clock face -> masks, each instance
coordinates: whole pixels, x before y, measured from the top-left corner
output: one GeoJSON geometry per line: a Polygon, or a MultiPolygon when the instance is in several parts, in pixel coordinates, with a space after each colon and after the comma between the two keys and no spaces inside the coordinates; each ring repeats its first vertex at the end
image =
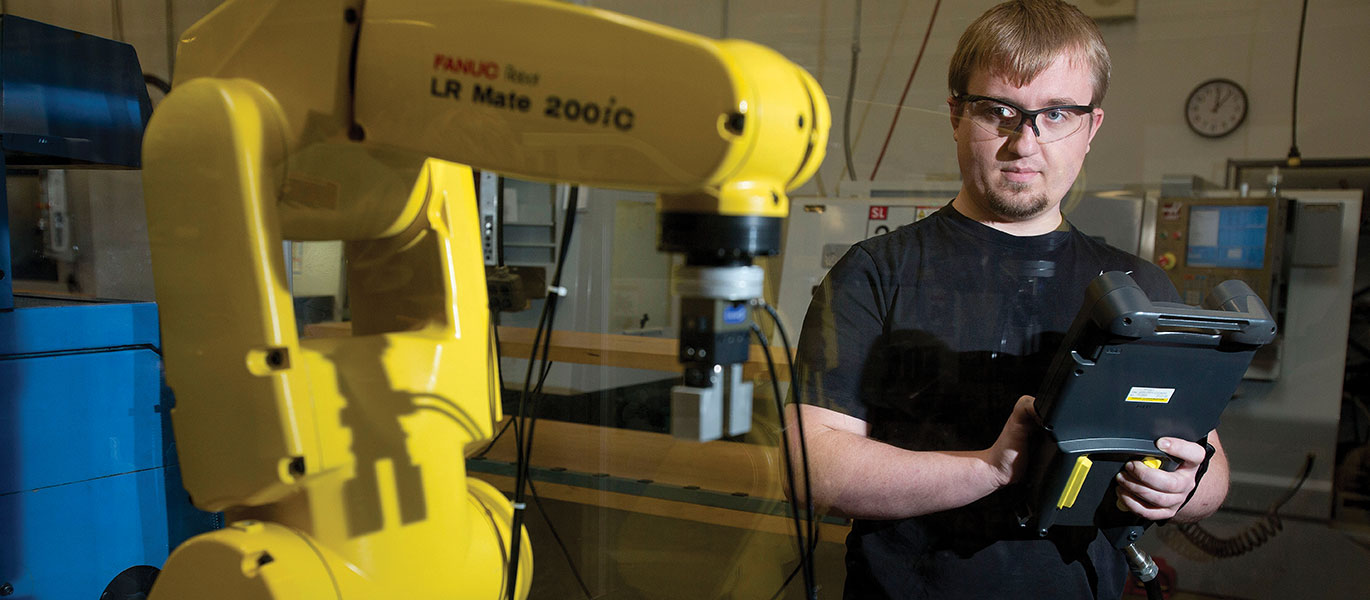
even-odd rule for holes
{"type": "Polygon", "coordinates": [[[1185,108],[1186,119],[1190,128],[1199,135],[1213,138],[1225,136],[1235,130],[1244,120],[1247,113],[1247,98],[1243,89],[1233,81],[1222,79],[1214,79],[1201,84],[1189,95],[1185,108]]]}

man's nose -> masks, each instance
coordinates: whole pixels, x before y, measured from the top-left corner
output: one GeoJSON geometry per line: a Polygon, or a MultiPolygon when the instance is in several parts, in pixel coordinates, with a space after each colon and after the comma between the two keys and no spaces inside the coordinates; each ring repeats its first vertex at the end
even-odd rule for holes
{"type": "Polygon", "coordinates": [[[1036,114],[1031,115],[1024,115],[1020,121],[1018,126],[1013,133],[1018,134],[1024,133],[1026,130],[1030,129],[1034,135],[1040,137],[1040,131],[1037,126],[1035,120],[1036,114]]]}
{"type": "Polygon", "coordinates": [[[1040,149],[1039,134],[1034,119],[1025,119],[1014,132],[1011,132],[1006,141],[1005,148],[1020,156],[1029,156],[1037,153],[1040,149]]]}

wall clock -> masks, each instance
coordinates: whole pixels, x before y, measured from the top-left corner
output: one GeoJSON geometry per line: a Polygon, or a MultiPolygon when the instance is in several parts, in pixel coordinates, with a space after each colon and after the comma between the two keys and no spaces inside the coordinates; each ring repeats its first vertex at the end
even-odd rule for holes
{"type": "Polygon", "coordinates": [[[1230,134],[1243,123],[1247,113],[1248,105],[1246,93],[1240,85],[1228,79],[1211,79],[1200,84],[1190,93],[1185,105],[1185,115],[1188,126],[1198,135],[1211,138],[1218,138],[1230,134]]]}

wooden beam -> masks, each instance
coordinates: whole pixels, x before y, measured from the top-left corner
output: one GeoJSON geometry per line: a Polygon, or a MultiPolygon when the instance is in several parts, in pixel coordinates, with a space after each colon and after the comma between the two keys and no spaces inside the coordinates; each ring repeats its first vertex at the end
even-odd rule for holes
{"type": "MultiPolygon", "coordinates": [[[[679,440],[666,434],[564,422],[545,419],[538,421],[532,453],[534,466],[593,474],[602,473],[630,480],[650,479],[655,482],[680,486],[693,486],[724,493],[741,493],[760,498],[782,499],[783,467],[777,447],[750,443],[718,441],[704,443],[679,440]]],[[[517,456],[512,433],[505,433],[485,455],[489,459],[514,463],[517,456]]],[[[482,449],[487,441],[473,446],[482,449]]]]}
{"type": "MultiPolygon", "coordinates": [[[[703,443],[679,440],[664,434],[545,420],[538,421],[532,456],[534,466],[544,469],[561,469],[586,474],[603,474],[624,479],[643,480],[677,486],[696,486],[700,489],[778,501],[785,498],[782,489],[785,475],[779,449],[768,445],[723,441],[703,443]]],[[[552,483],[537,483],[537,488],[547,497],[581,504],[792,535],[791,518],[552,483]]],[[[512,433],[505,433],[485,455],[487,459],[510,462],[517,460],[512,433]]],[[[822,522],[820,540],[841,543],[850,527],[822,522]]],[[[513,488],[512,478],[488,473],[471,473],[509,493],[513,488]]],[[[482,442],[467,449],[473,453],[489,442],[482,442]]]]}
{"type": "MultiPolygon", "coordinates": [[[[578,332],[557,330],[552,333],[548,358],[554,362],[636,368],[678,373],[683,371],[677,359],[677,340],[673,338],[657,338],[637,336],[578,332]]],[[[528,358],[532,350],[534,330],[529,328],[501,326],[499,330],[501,346],[501,356],[511,358],[528,358]]],[[[760,345],[752,344],[749,360],[743,365],[745,379],[769,378],[769,371],[760,345]]],[[[327,337],[352,335],[350,323],[322,323],[305,326],[305,337],[327,337]]],[[[773,348],[772,355],[780,382],[789,380],[789,358],[781,349],[773,348]]]]}
{"type": "MultiPolygon", "coordinates": [[[[645,497],[607,492],[560,484],[543,482],[536,484],[541,497],[567,502],[656,516],[791,536],[795,534],[791,517],[760,514],[645,497]]],[[[819,541],[843,544],[851,526],[820,522],[817,526],[819,541]]],[[[486,481],[507,494],[513,494],[514,478],[484,473],[474,473],[470,476],[486,481]]]]}

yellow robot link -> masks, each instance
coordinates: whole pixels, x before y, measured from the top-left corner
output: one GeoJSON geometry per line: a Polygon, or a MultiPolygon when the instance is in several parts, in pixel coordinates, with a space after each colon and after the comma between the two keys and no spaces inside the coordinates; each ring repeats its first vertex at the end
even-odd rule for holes
{"type": "Polygon", "coordinates": [[[530,0],[229,0],[182,36],[175,86],[154,114],[144,140],[144,184],[168,382],[177,396],[172,418],[185,485],[197,507],[226,513],[230,526],[192,539],[173,552],[153,590],[153,598],[479,598],[526,597],[532,554],[521,552],[516,583],[505,579],[514,534],[511,504],[499,491],[465,474],[464,453],[469,444],[490,438],[501,413],[470,165],[527,178],[662,192],[663,247],[688,254],[693,265],[733,267],[778,250],[774,233],[788,209],[785,194],[814,173],[826,143],[828,108],[811,76],[773,52],[745,42],[717,42],[603,11],[530,0]],[[345,240],[353,336],[299,340],[287,282],[282,240],[345,240]],[[731,235],[695,238],[671,234],[683,227],[718,228],[731,235]]]}
{"type": "MultiPolygon", "coordinates": [[[[199,79],[184,84],[160,106],[159,119],[194,123],[194,127],[160,128],[147,138],[148,156],[160,159],[146,174],[149,212],[156,215],[155,278],[175,289],[162,296],[169,380],[179,396],[173,417],[178,437],[196,449],[182,456],[186,470],[213,484],[187,482],[194,501],[235,521],[228,528],[193,538],[173,553],[153,591],[156,598],[502,598],[502,547],[508,547],[511,508],[500,493],[464,473],[463,448],[471,441],[487,438],[500,415],[482,272],[469,266],[481,264],[470,168],[428,159],[415,168],[413,193],[395,206],[409,221],[396,236],[348,243],[355,336],[301,341],[296,337],[281,255],[282,226],[274,202],[280,186],[280,114],[258,87],[246,81],[199,79]],[[257,474],[285,492],[253,490],[257,474]]],[[[519,597],[526,595],[527,577],[520,577],[519,597]]]]}

